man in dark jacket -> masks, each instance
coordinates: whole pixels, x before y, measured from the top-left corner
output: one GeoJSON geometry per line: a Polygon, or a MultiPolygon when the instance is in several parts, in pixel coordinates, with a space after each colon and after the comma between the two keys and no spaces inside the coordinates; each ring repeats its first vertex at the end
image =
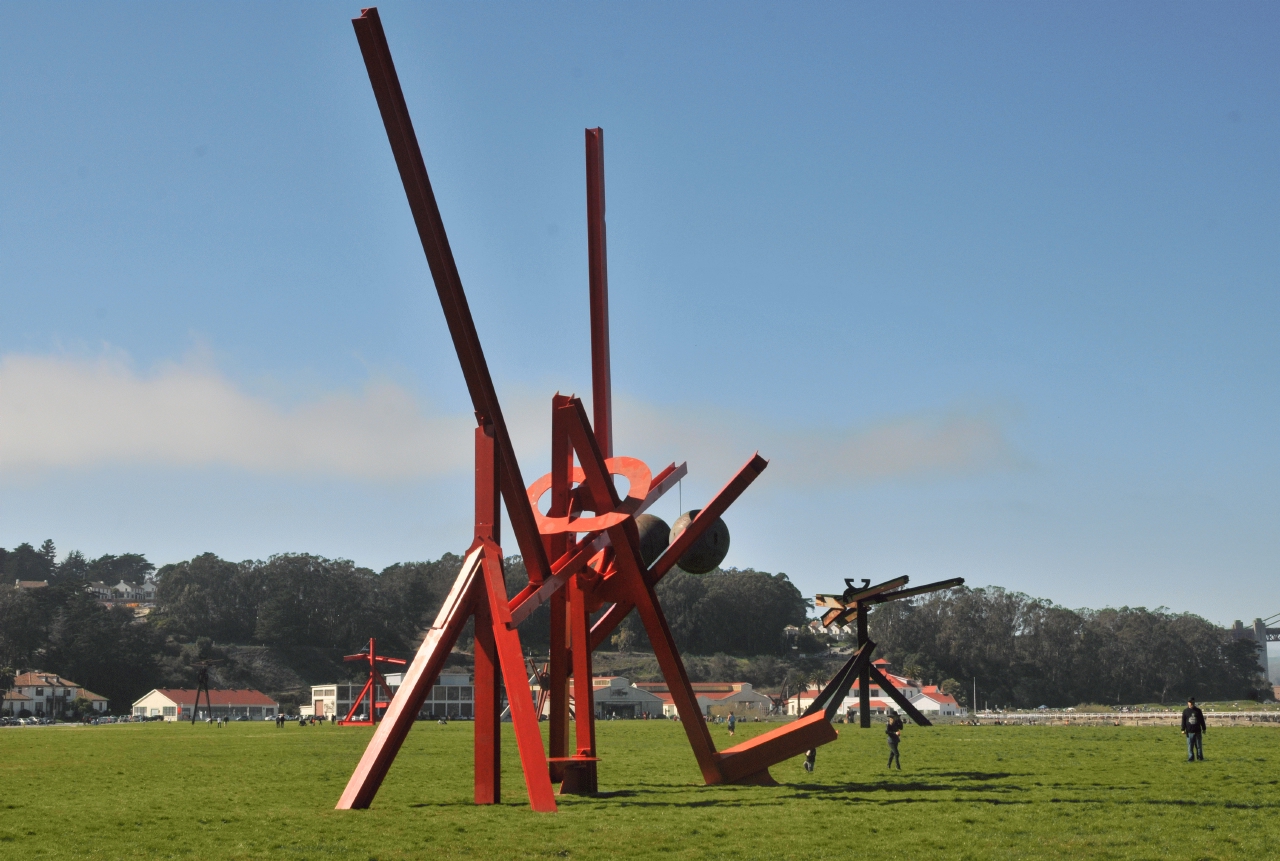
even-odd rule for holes
{"type": "Polygon", "coordinates": [[[1188,753],[1188,761],[1203,760],[1202,737],[1206,727],[1203,713],[1196,705],[1194,698],[1189,698],[1187,707],[1182,714],[1182,732],[1186,738],[1188,753]]]}

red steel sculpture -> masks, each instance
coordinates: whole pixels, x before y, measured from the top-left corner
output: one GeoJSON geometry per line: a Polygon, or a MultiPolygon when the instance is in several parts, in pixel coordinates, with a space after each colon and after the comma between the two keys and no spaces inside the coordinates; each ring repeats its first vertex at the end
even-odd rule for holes
{"type": "Polygon", "coordinates": [[[409,663],[404,659],[387,657],[376,654],[376,638],[370,638],[367,648],[356,654],[344,656],[345,662],[364,662],[369,664],[369,678],[358,696],[354,698],[348,713],[340,722],[344,725],[372,725],[378,721],[378,710],[387,708],[392,698],[390,687],[378,667],[379,663],[403,666],[409,663]],[[379,688],[386,693],[387,700],[378,699],[379,688]],[[359,711],[368,697],[368,713],[359,711]],[[360,713],[367,716],[363,719],[359,718],[360,713]]]}
{"type": "MultiPolygon", "coordinates": [[[[592,654],[633,608],[639,612],[705,782],[769,784],[769,766],[836,739],[829,713],[819,711],[723,751],[716,751],[655,592],[656,583],[688,552],[764,469],[768,462],[755,453],[652,563],[645,565],[636,518],[687,474],[685,465],[669,465],[654,476],[643,461],[613,454],[602,129],[586,130],[588,241],[593,410],[590,418],[579,398],[556,395],[552,400],[552,470],[526,489],[482,350],[376,9],[368,8],[352,22],[475,411],[475,532],[459,575],[337,804],[337,809],[368,808],[466,621],[475,617],[474,802],[496,804],[500,796],[500,682],[505,688],[530,804],[535,811],[556,811],[553,783],[561,783],[561,793],[594,793],[598,762],[591,697],[592,654]],[[551,644],[548,669],[550,750],[545,752],[517,626],[542,604],[550,604],[551,644]],[[528,584],[513,598],[506,597],[499,527],[502,502],[528,572],[528,584]],[[574,721],[569,715],[569,678],[575,679],[574,721]],[[612,479],[624,475],[630,486],[621,498],[612,479]],[[550,495],[546,515],[537,507],[543,495],[550,495]]],[[[867,663],[873,644],[866,643],[841,673],[847,691],[850,672],[867,663]]]]}

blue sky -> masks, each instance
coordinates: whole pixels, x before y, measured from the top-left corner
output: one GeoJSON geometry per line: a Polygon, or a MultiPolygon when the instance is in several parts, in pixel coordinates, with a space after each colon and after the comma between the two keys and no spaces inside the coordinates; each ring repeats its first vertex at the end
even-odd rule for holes
{"type": "MultiPolygon", "coordinates": [[[[660,466],[687,458],[684,507],[699,505],[758,447],[772,466],[729,514],[732,564],[786,572],[809,594],[851,577],[969,578],[1078,606],[1138,605],[1196,611],[1220,622],[1279,612],[1280,357],[1280,14],[1274,4],[391,4],[379,7],[473,310],[529,482],[546,470],[549,396],[557,390],[589,396],[582,128],[605,127],[617,449],[660,466]]],[[[359,7],[330,4],[6,5],[0,66],[0,547],[52,537],[63,551],[144,552],[161,564],[209,550],[234,559],[306,550],[377,566],[464,549],[469,536],[468,400],[349,23],[359,7]]]]}

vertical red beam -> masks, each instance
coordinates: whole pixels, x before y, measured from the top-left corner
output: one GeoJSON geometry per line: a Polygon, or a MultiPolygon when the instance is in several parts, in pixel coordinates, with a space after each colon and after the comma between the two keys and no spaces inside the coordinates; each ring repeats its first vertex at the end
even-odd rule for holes
{"type": "Polygon", "coordinates": [[[517,632],[509,626],[511,621],[501,563],[501,549],[490,542],[485,542],[483,564],[484,583],[487,591],[493,633],[531,807],[536,812],[556,812],[556,806],[545,753],[527,675],[527,668],[517,632]]]}
{"type": "Polygon", "coordinates": [[[500,544],[501,508],[501,462],[496,443],[493,423],[486,422],[474,430],[475,466],[475,493],[474,538],[500,544]]]}
{"type": "Polygon", "coordinates": [[[474,732],[474,787],[476,804],[498,804],[501,796],[501,754],[499,678],[499,665],[487,597],[476,601],[475,610],[475,640],[474,657],[475,667],[474,690],[475,721],[474,732]]]}
{"type": "MultiPolygon", "coordinates": [[[[550,616],[550,657],[548,670],[549,698],[549,756],[555,759],[567,756],[569,724],[568,682],[569,668],[568,633],[568,604],[564,589],[560,589],[551,597],[549,610],[550,616]]],[[[552,762],[550,774],[552,782],[560,782],[563,778],[563,767],[557,762],[552,762]]]]}
{"type": "MultiPolygon", "coordinates": [[[[561,589],[552,596],[550,610],[550,652],[548,673],[550,682],[549,754],[554,760],[567,756],[569,729],[568,678],[570,670],[566,590],[561,589]]],[[[570,398],[557,394],[552,399],[552,483],[549,516],[568,516],[571,506],[573,454],[567,433],[563,427],[562,408],[570,404],[570,398]]],[[[562,533],[546,537],[549,558],[560,559],[567,550],[570,536],[562,533]]],[[[550,764],[552,782],[561,782],[565,769],[558,761],[550,764]]]]}
{"type": "Polygon", "coordinates": [[[569,585],[569,595],[575,708],[575,730],[576,754],[580,756],[596,756],[594,722],[593,677],[589,634],[590,626],[589,611],[579,575],[575,575],[569,585]]]}
{"type": "MultiPolygon", "coordinates": [[[[474,794],[476,804],[497,804],[501,799],[501,756],[499,666],[487,596],[475,602],[474,692],[474,794]]],[[[494,443],[492,423],[487,423],[475,429],[475,540],[498,543],[500,526],[500,465],[494,443]]]]}
{"type": "MultiPolygon", "coordinates": [[[[859,712],[861,728],[870,728],[871,724],[870,693],[870,661],[862,663],[859,674],[859,712]]],[[[857,638],[859,647],[865,646],[869,639],[867,607],[861,602],[857,602],[856,622],[857,638]]]]}
{"type": "Polygon", "coordinates": [[[511,524],[531,579],[539,582],[550,576],[550,567],[525,492],[525,486],[473,320],[386,39],[376,7],[367,9],[352,22],[407,198],[476,413],[493,424],[496,448],[502,465],[501,484],[511,524]]]}
{"type": "Polygon", "coordinates": [[[608,298],[607,251],[605,219],[605,189],[603,143],[603,129],[585,129],[586,163],[587,214],[592,372],[593,428],[599,447],[605,458],[613,457],[610,344],[608,298]]]}

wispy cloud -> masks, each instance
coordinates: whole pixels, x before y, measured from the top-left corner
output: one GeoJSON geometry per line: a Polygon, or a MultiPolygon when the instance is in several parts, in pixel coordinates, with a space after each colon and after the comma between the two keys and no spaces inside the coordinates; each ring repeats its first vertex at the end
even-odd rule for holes
{"type": "Polygon", "coordinates": [[[621,443],[632,442],[661,456],[654,460],[686,459],[701,474],[729,475],[757,449],[772,461],[771,482],[805,486],[867,483],[876,480],[967,474],[1016,468],[1025,461],[1007,437],[1008,415],[996,409],[960,408],[884,418],[856,427],[809,427],[768,422],[724,410],[686,406],[660,408],[624,399],[615,404],[616,428],[621,443]]]}
{"type": "MultiPolygon", "coordinates": [[[[123,355],[111,354],[95,359],[13,354],[0,359],[0,471],[22,471],[129,463],[182,467],[224,465],[264,474],[311,474],[371,481],[419,480],[469,469],[472,416],[443,414],[393,381],[372,381],[357,392],[334,392],[290,408],[250,394],[215,369],[197,361],[167,364],[149,373],[139,373],[123,355]]],[[[659,406],[618,395],[614,412],[620,452],[651,459],[655,468],[670,460],[688,460],[701,476],[726,476],[757,449],[775,462],[772,485],[839,485],[905,477],[922,477],[1010,469],[1021,461],[1006,434],[1007,418],[993,411],[962,409],[889,418],[857,428],[815,428],[775,423],[713,407],[659,406]]],[[[507,418],[524,462],[544,464],[550,399],[527,392],[506,393],[507,418]]]]}
{"type": "Polygon", "coordinates": [[[336,392],[290,409],[246,393],[215,370],[193,362],[167,365],[150,374],[138,374],[123,357],[112,355],[94,360],[11,354],[0,361],[0,470],[95,466],[110,463],[139,463],[180,466],[228,465],[262,473],[318,473],[360,479],[384,480],[457,471],[470,462],[468,417],[433,414],[404,389],[389,382],[371,382],[357,393],[336,392]]]}

